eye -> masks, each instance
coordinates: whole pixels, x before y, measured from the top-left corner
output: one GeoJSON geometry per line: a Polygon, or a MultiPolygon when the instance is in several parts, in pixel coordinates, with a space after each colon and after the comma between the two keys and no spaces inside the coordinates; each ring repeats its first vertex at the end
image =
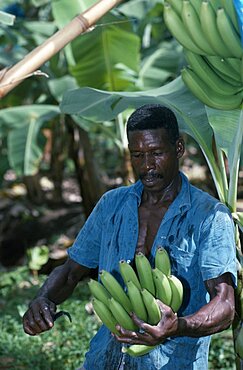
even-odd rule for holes
{"type": "Polygon", "coordinates": [[[155,151],[153,153],[154,156],[159,156],[163,155],[163,152],[159,150],[155,151]]]}
{"type": "Polygon", "coordinates": [[[131,152],[131,157],[134,158],[138,158],[142,157],[142,153],[136,152],[132,153],[131,152]]]}

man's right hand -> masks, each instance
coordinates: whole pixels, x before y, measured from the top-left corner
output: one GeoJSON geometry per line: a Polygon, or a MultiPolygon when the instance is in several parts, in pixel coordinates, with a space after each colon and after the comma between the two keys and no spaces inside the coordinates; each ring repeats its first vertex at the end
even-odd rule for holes
{"type": "Polygon", "coordinates": [[[54,315],[56,310],[56,306],[53,302],[48,299],[44,297],[39,297],[34,299],[29,306],[29,308],[26,312],[23,317],[23,325],[24,331],[28,334],[32,336],[51,329],[54,325],[54,315]]]}

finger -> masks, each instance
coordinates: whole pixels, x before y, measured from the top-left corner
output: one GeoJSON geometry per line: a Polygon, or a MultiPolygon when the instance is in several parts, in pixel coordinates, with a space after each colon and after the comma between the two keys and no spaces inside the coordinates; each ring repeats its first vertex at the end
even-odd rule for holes
{"type": "Polygon", "coordinates": [[[54,311],[47,306],[45,306],[40,309],[40,313],[46,324],[48,328],[52,328],[54,325],[54,319],[55,311],[54,311]]]}
{"type": "MultiPolygon", "coordinates": [[[[50,329],[51,328],[48,323],[48,322],[45,317],[49,317],[50,315],[50,311],[48,315],[48,313],[49,309],[45,309],[44,311],[44,307],[37,312],[33,313],[33,319],[35,323],[36,327],[40,329],[40,332],[46,331],[50,329]]],[[[53,322],[52,318],[49,319],[53,322]]],[[[53,327],[53,324],[52,325],[53,327]]]]}
{"type": "Polygon", "coordinates": [[[35,319],[31,311],[29,312],[28,310],[28,312],[23,318],[23,324],[25,332],[30,335],[35,335],[40,333],[43,331],[38,324],[35,319]]]}
{"type": "Polygon", "coordinates": [[[35,336],[36,334],[29,325],[28,321],[23,321],[23,328],[25,333],[32,336],[35,336]]]}
{"type": "Polygon", "coordinates": [[[132,312],[131,317],[136,325],[138,326],[139,330],[139,332],[143,334],[144,333],[146,332],[148,335],[153,328],[153,326],[145,322],[137,317],[135,313],[133,313],[132,312]]]}
{"type": "Polygon", "coordinates": [[[157,301],[159,307],[162,314],[166,315],[170,314],[168,315],[174,314],[174,313],[170,306],[169,306],[165,304],[161,301],[157,299],[156,301],[157,301]]]}

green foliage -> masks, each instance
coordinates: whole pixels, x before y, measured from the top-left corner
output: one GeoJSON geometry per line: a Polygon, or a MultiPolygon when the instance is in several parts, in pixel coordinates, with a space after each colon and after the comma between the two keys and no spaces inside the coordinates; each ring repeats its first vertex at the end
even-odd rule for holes
{"type": "Polygon", "coordinates": [[[15,20],[15,16],[12,15],[2,11],[0,11],[0,25],[1,23],[3,24],[11,26],[13,25],[15,20]]]}
{"type": "Polygon", "coordinates": [[[232,334],[232,330],[228,330],[221,333],[212,336],[212,338],[209,355],[209,369],[214,370],[218,369],[223,370],[235,370],[235,357],[233,341],[232,334]]]}
{"type": "Polygon", "coordinates": [[[58,106],[52,105],[39,105],[30,105],[22,107],[17,107],[2,109],[0,111],[0,139],[5,137],[6,134],[8,138],[8,159],[13,169],[20,175],[33,175],[38,171],[44,145],[45,141],[41,131],[42,126],[49,120],[50,120],[60,113],[58,106]]]}
{"type": "Polygon", "coordinates": [[[43,265],[48,261],[49,255],[49,251],[48,247],[43,245],[44,246],[38,246],[31,248],[27,249],[28,265],[29,269],[33,271],[40,270],[43,265]]]}
{"type": "Polygon", "coordinates": [[[18,269],[10,273],[1,274],[7,284],[1,291],[0,335],[0,364],[8,366],[13,369],[29,369],[33,368],[37,370],[74,370],[83,363],[84,355],[88,348],[88,343],[95,333],[99,325],[95,317],[87,314],[84,307],[90,298],[89,290],[86,282],[80,283],[71,298],[57,308],[67,311],[71,314],[73,322],[70,324],[69,320],[64,317],[62,317],[56,321],[55,326],[52,330],[35,337],[28,336],[23,332],[21,317],[26,310],[29,302],[34,296],[44,278],[38,283],[30,276],[26,270],[18,269]]]}

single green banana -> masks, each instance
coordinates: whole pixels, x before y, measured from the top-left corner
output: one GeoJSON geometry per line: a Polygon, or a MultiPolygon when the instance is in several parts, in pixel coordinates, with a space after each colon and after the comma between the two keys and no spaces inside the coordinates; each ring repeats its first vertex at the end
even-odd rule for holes
{"type": "Polygon", "coordinates": [[[132,306],[130,301],[128,297],[122,287],[112,274],[111,276],[111,274],[107,271],[103,270],[101,270],[99,274],[101,280],[103,284],[106,289],[111,295],[113,297],[119,302],[120,302],[127,312],[130,313],[132,310],[132,306]]]}
{"type": "Polygon", "coordinates": [[[222,73],[238,83],[241,84],[240,81],[240,76],[239,72],[236,72],[229,63],[226,62],[226,58],[224,58],[217,56],[205,56],[206,59],[212,67],[214,67],[215,70],[220,72],[221,73],[222,73]]]}
{"type": "Polygon", "coordinates": [[[180,0],[166,0],[166,3],[170,4],[174,10],[175,10],[179,17],[181,16],[182,6],[182,1],[180,0]]]}
{"type": "Polygon", "coordinates": [[[148,313],[148,323],[152,325],[157,325],[161,319],[161,312],[158,304],[154,296],[146,289],[142,289],[141,292],[144,304],[148,313]]]}
{"type": "Polygon", "coordinates": [[[92,295],[107,306],[109,306],[109,304],[108,300],[111,296],[109,293],[102,284],[97,281],[93,279],[89,279],[91,280],[88,283],[88,285],[92,295]]]}
{"type": "Polygon", "coordinates": [[[170,275],[171,273],[171,264],[168,252],[162,247],[158,247],[156,251],[155,258],[155,267],[159,269],[161,271],[166,275],[170,275]]]}
{"type": "Polygon", "coordinates": [[[242,48],[240,37],[235,30],[233,26],[224,9],[220,7],[217,11],[217,26],[220,34],[224,42],[227,47],[231,52],[233,57],[241,58],[243,55],[243,46],[242,48]]]}
{"type": "Polygon", "coordinates": [[[128,295],[130,299],[132,305],[133,311],[138,317],[139,318],[144,321],[147,322],[147,312],[142,298],[141,293],[137,286],[132,282],[134,281],[128,281],[127,283],[128,295]]]}
{"type": "Polygon", "coordinates": [[[183,300],[183,286],[181,282],[176,276],[172,275],[171,274],[168,278],[171,288],[172,292],[172,296],[171,303],[170,305],[173,310],[175,313],[178,312],[178,311],[182,304],[183,300]]]}
{"type": "Polygon", "coordinates": [[[110,310],[112,314],[117,321],[119,325],[123,327],[124,329],[133,331],[138,329],[137,327],[127,312],[124,308],[117,300],[112,297],[109,300],[109,304],[110,310]]]}
{"type": "Polygon", "coordinates": [[[234,1],[232,0],[221,0],[223,6],[232,23],[233,24],[236,31],[240,36],[240,31],[239,26],[237,14],[234,5],[234,1]]]}
{"type": "Polygon", "coordinates": [[[199,18],[200,13],[201,3],[203,1],[199,0],[190,0],[190,2],[196,12],[199,18]]]}
{"type": "Polygon", "coordinates": [[[239,81],[237,81],[222,73],[217,70],[214,71],[224,80],[234,86],[242,88],[242,82],[240,78],[237,80],[239,81]]]}
{"type": "Polygon", "coordinates": [[[209,2],[212,8],[215,12],[216,13],[219,8],[223,6],[222,5],[221,0],[204,0],[208,2],[209,2]]]}
{"type": "Polygon", "coordinates": [[[141,289],[141,286],[137,276],[134,270],[131,265],[124,260],[121,260],[119,263],[119,269],[126,286],[128,281],[131,281],[136,285],[138,289],[141,289]]]}
{"type": "Polygon", "coordinates": [[[237,58],[225,58],[225,62],[231,66],[239,75],[240,77],[241,64],[241,60],[237,58]]]}
{"type": "Polygon", "coordinates": [[[168,29],[175,38],[183,47],[187,48],[187,49],[199,54],[205,55],[206,53],[193,42],[186,28],[178,15],[170,5],[165,3],[164,8],[164,21],[168,29]]]}
{"type": "Polygon", "coordinates": [[[243,56],[241,59],[241,65],[240,72],[241,78],[241,82],[243,82],[243,56]]]}
{"type": "Polygon", "coordinates": [[[142,356],[149,353],[150,352],[155,348],[156,348],[156,346],[138,345],[135,344],[128,347],[123,346],[122,349],[122,353],[124,353],[129,355],[132,357],[137,357],[142,356]]]}
{"type": "Polygon", "coordinates": [[[181,72],[182,78],[185,84],[192,93],[203,103],[208,106],[216,109],[225,110],[231,110],[239,108],[242,102],[242,97],[241,93],[230,96],[226,99],[224,95],[217,94],[204,83],[193,71],[188,68],[184,68],[181,72]]]}
{"type": "Polygon", "coordinates": [[[119,333],[116,328],[116,326],[118,323],[117,321],[112,314],[109,308],[102,302],[95,298],[92,299],[92,304],[95,312],[100,319],[107,328],[113,333],[119,335],[119,333]]]}
{"type": "Polygon", "coordinates": [[[149,261],[145,255],[141,252],[138,252],[135,256],[135,263],[140,283],[141,287],[147,289],[150,293],[154,295],[155,294],[155,290],[152,272],[152,269],[149,261]]]}
{"type": "Polygon", "coordinates": [[[228,57],[232,56],[232,54],[223,41],[223,40],[218,30],[217,26],[216,15],[213,9],[208,1],[202,1],[201,5],[200,14],[200,21],[202,29],[206,38],[207,38],[208,42],[217,55],[224,57],[228,57]]]}
{"type": "Polygon", "coordinates": [[[235,351],[240,358],[241,359],[243,359],[243,323],[241,323],[241,326],[238,332],[235,342],[235,351]]]}
{"type": "Polygon", "coordinates": [[[226,96],[235,94],[243,89],[243,86],[239,87],[234,86],[228,83],[216,74],[214,69],[210,67],[210,66],[207,62],[204,57],[186,50],[184,50],[185,57],[188,63],[194,72],[214,91],[219,94],[226,95],[226,96]]]}
{"type": "Polygon", "coordinates": [[[166,275],[161,271],[157,268],[153,269],[153,275],[156,291],[156,298],[163,302],[165,304],[169,306],[170,306],[171,301],[172,297],[172,292],[170,284],[166,275]]]}
{"type": "Polygon", "coordinates": [[[215,52],[210,45],[203,32],[201,26],[198,15],[197,14],[194,8],[188,0],[183,0],[182,15],[182,19],[185,26],[190,36],[196,45],[201,49],[208,55],[215,55],[215,52]]]}

